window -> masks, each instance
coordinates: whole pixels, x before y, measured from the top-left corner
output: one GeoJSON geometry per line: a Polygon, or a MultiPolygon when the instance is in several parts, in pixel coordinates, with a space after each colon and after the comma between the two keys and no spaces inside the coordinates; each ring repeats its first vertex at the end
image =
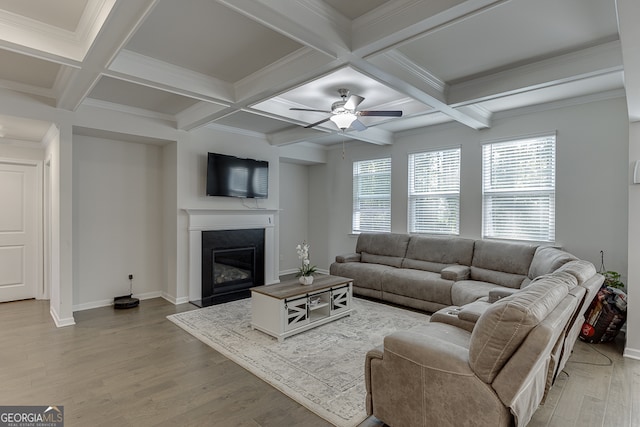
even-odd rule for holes
{"type": "Polygon", "coordinates": [[[391,225],[391,158],[359,161],[353,163],[353,210],[352,233],[369,232],[390,232],[391,225]]]}
{"type": "Polygon", "coordinates": [[[490,143],[483,146],[483,237],[546,242],[553,242],[555,238],[555,135],[548,135],[504,142],[490,143]]]}
{"type": "Polygon", "coordinates": [[[460,178],[460,162],[461,148],[410,154],[408,164],[409,186],[409,233],[459,234],[460,178]]]}

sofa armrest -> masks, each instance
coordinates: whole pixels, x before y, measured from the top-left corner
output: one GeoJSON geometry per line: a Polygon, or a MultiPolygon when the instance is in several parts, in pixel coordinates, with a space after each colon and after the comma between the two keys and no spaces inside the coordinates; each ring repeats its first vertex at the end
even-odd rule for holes
{"type": "Polygon", "coordinates": [[[441,278],[443,279],[457,281],[463,280],[467,280],[470,276],[470,267],[463,265],[451,265],[446,267],[441,270],[441,278]]]}
{"type": "MultiPolygon", "coordinates": [[[[474,375],[469,364],[468,349],[455,342],[450,340],[438,333],[429,333],[428,328],[424,328],[427,333],[408,331],[399,331],[385,337],[384,342],[384,353],[390,352],[419,366],[455,375],[470,376],[474,375]]],[[[436,323],[428,325],[440,325],[448,327],[450,335],[461,334],[471,335],[466,331],[449,325],[436,323]]]]}
{"type": "Polygon", "coordinates": [[[493,303],[503,298],[511,295],[521,290],[520,289],[501,287],[497,287],[490,290],[489,295],[489,303],[493,303]]]}
{"type": "Polygon", "coordinates": [[[475,301],[461,307],[458,313],[458,318],[465,321],[469,322],[476,323],[480,317],[491,305],[491,303],[483,301],[475,301]]]}
{"type": "Polygon", "coordinates": [[[348,253],[350,254],[337,255],[335,259],[338,263],[356,262],[360,262],[361,260],[361,254],[359,253],[348,253]]]}

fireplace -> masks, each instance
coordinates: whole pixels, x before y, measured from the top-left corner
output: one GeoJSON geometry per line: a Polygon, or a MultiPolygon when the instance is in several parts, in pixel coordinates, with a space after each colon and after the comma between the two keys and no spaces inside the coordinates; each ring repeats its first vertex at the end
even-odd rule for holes
{"type": "Polygon", "coordinates": [[[193,302],[197,305],[206,306],[249,297],[251,287],[263,285],[265,281],[265,263],[264,259],[265,233],[264,229],[236,229],[232,230],[220,230],[202,231],[202,284],[201,299],[193,302]]]}

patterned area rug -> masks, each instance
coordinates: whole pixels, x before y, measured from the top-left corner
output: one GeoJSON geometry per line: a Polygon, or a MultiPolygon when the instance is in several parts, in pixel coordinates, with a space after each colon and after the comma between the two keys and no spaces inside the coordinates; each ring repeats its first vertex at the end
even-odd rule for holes
{"type": "Polygon", "coordinates": [[[288,338],[281,343],[277,339],[251,328],[251,300],[247,299],[167,316],[169,320],[331,423],[340,427],[354,427],[366,418],[365,399],[364,365],[366,352],[376,346],[381,345],[385,336],[397,330],[405,329],[428,322],[430,316],[365,300],[353,298],[354,309],[351,315],[288,338]]]}

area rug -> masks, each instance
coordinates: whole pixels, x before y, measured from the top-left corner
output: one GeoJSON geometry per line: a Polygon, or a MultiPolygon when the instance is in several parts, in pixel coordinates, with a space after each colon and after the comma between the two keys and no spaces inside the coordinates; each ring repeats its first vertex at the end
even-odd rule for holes
{"type": "Polygon", "coordinates": [[[339,427],[353,427],[366,419],[364,369],[366,352],[376,346],[381,345],[385,336],[395,331],[426,323],[430,320],[427,315],[365,300],[354,298],[352,315],[287,338],[281,343],[275,338],[251,328],[251,300],[247,299],[171,315],[167,318],[192,335],[221,353],[329,422],[339,427]]]}

